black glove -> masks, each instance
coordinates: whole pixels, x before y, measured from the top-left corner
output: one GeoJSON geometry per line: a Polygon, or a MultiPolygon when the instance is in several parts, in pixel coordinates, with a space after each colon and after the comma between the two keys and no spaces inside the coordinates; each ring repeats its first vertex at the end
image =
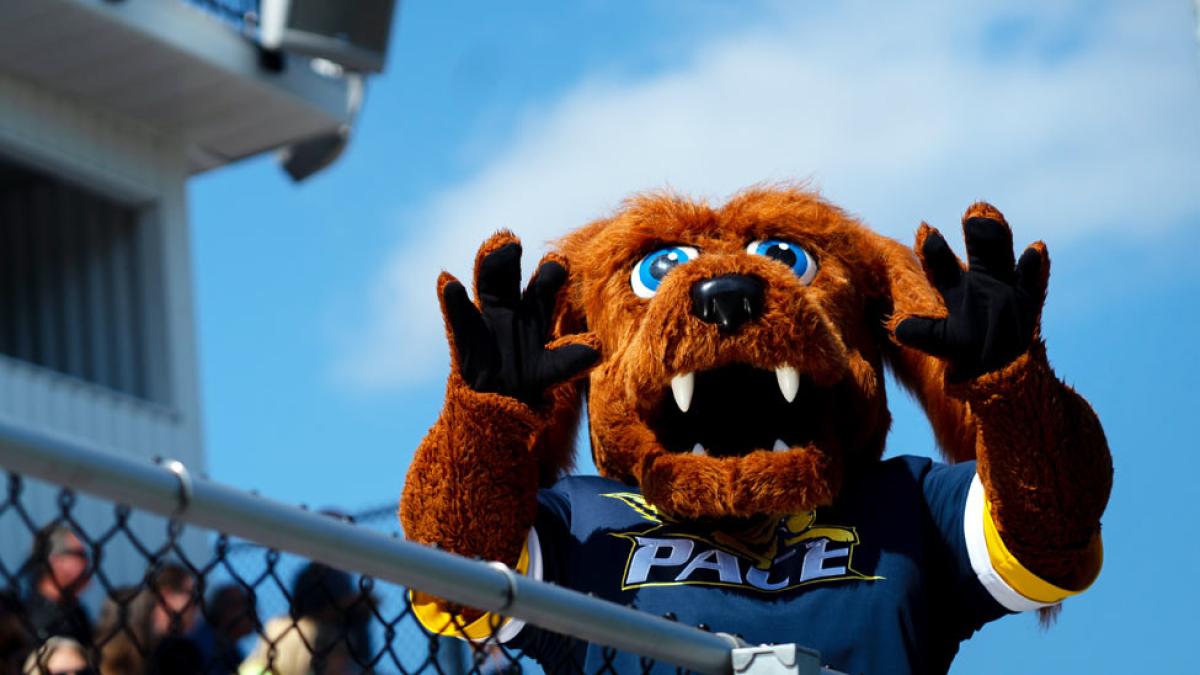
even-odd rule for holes
{"type": "Polygon", "coordinates": [[[1002,368],[1028,350],[1037,330],[1044,301],[1049,261],[1041,244],[1029,246],[1015,265],[1011,231],[1001,215],[999,219],[980,215],[966,218],[963,224],[969,267],[965,270],[940,233],[933,229],[925,240],[920,254],[926,273],[943,298],[948,311],[946,319],[915,317],[900,321],[894,334],[901,343],[946,360],[948,364],[947,376],[951,382],[962,382],[1002,368]]]}
{"type": "Polygon", "coordinates": [[[510,241],[483,257],[476,268],[476,287],[480,307],[471,301],[463,285],[453,279],[442,286],[442,307],[453,336],[459,372],[467,384],[476,391],[508,395],[530,405],[540,405],[548,387],[572,378],[596,363],[601,354],[586,344],[566,344],[553,349],[547,349],[559,293],[567,278],[567,270],[557,261],[543,261],[523,295],[520,289],[520,242],[510,241]]]}

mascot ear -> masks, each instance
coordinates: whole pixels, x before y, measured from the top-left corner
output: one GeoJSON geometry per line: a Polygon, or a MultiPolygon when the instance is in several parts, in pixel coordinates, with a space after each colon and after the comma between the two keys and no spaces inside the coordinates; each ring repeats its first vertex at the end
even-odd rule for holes
{"type": "MultiPolygon", "coordinates": [[[[574,468],[575,462],[577,432],[587,385],[587,375],[553,387],[547,394],[547,424],[535,438],[533,450],[538,462],[540,486],[549,486],[574,468]]],[[[556,340],[588,333],[589,329],[582,299],[582,280],[590,262],[588,258],[588,245],[606,223],[601,220],[579,229],[555,243],[548,258],[558,260],[568,271],[568,279],[561,292],[552,338],[556,340]]],[[[603,350],[593,335],[589,341],[593,347],[603,350]]]]}
{"type": "MultiPolygon", "coordinates": [[[[946,309],[942,298],[929,281],[916,254],[895,240],[871,232],[880,275],[876,287],[885,290],[882,299],[885,309],[887,335],[882,346],[884,357],[900,384],[914,395],[925,411],[944,456],[950,461],[963,461],[975,458],[975,428],[967,405],[947,395],[944,363],[939,359],[898,343],[894,337],[895,326],[902,320],[911,316],[945,317],[946,309]]],[[[931,229],[923,223],[917,234],[915,250],[919,252],[931,229]]]]}
{"type": "MultiPolygon", "coordinates": [[[[539,484],[543,487],[549,487],[561,477],[569,473],[575,467],[576,436],[581,413],[583,393],[586,387],[586,375],[552,387],[547,393],[546,413],[547,417],[546,424],[535,437],[533,449],[539,469],[539,484]]],[[[569,300],[575,295],[573,281],[569,280],[560,297],[559,313],[552,335],[553,340],[586,332],[586,324],[569,300]]],[[[562,260],[561,256],[553,256],[562,260]]]]}

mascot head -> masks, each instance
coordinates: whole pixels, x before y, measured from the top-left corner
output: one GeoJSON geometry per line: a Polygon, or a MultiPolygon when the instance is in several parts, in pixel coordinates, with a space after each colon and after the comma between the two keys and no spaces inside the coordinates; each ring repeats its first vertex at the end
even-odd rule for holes
{"type": "MultiPolygon", "coordinates": [[[[640,196],[629,201],[613,216],[587,225],[558,242],[556,252],[572,270],[559,332],[593,331],[604,356],[587,378],[555,394],[555,409],[568,418],[586,392],[594,462],[603,475],[641,487],[647,500],[665,513],[682,518],[736,518],[797,513],[830,503],[847,475],[880,458],[890,422],[884,387],[884,367],[887,363],[935,416],[959,419],[942,390],[940,365],[890,341],[889,325],[908,314],[944,315],[945,310],[910,249],[872,232],[818,195],[799,189],[753,189],[718,208],[670,195],[640,196]]],[[[969,454],[965,430],[941,427],[938,436],[950,454],[969,454]]]]}

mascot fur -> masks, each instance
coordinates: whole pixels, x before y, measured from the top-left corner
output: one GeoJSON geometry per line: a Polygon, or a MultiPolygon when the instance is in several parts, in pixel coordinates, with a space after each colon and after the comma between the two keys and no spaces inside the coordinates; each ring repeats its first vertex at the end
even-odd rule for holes
{"type": "MultiPolygon", "coordinates": [[[[453,360],[443,411],[417,451],[407,477],[400,513],[407,538],[457,553],[505,562],[525,574],[756,643],[793,642],[818,649],[829,666],[848,673],[946,672],[961,641],[983,625],[1010,612],[1052,608],[1092,584],[1101,566],[1100,520],[1111,489],[1112,466],[1103,431],[1090,406],[1052,372],[1038,329],[1049,276],[1049,255],[1039,241],[1015,261],[1011,232],[1002,214],[986,203],[973,204],[962,217],[968,261],[962,264],[937,230],[921,224],[913,251],[864,227],[837,207],[802,189],[766,188],[744,192],[720,208],[669,195],[641,196],[559,241],[521,293],[519,241],[501,231],[482,245],[475,262],[475,300],[447,273],[437,282],[453,360]],[[890,421],[884,385],[885,365],[920,400],[949,464],[907,456],[881,461],[890,421]],[[570,476],[576,430],[585,397],[594,462],[602,477],[570,476]]],[[[424,625],[439,632],[520,647],[550,670],[596,671],[613,656],[594,646],[414,593],[414,609],[424,625]]],[[[636,657],[616,655],[616,672],[641,671],[636,657]]]]}

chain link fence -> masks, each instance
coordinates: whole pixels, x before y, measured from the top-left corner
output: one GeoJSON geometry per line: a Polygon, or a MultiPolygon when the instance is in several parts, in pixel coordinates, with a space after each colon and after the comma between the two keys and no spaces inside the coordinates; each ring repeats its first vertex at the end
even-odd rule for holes
{"type": "Polygon", "coordinates": [[[0,424],[0,673],[41,673],[85,675],[191,674],[288,675],[367,673],[604,673],[813,674],[824,673],[818,653],[793,644],[752,647],[731,635],[710,632],[520,575],[501,564],[469,559],[402,540],[389,507],[364,514],[368,527],[338,513],[314,513],[194,476],[179,461],[148,462],[97,450],[65,438],[0,424]],[[430,633],[424,626],[472,638],[466,643],[430,633]],[[518,644],[531,651],[528,656],[508,646],[518,644]]]}
{"type": "MultiPolygon", "coordinates": [[[[9,471],[4,473],[5,482],[0,510],[0,673],[111,675],[222,673],[286,675],[364,673],[542,673],[542,666],[490,638],[470,643],[431,634],[415,620],[406,588],[368,576],[354,574],[317,560],[188,524],[183,517],[164,517],[9,471]]],[[[618,661],[618,650],[608,649],[600,668],[587,671],[569,647],[544,669],[548,672],[635,672],[676,673],[684,670],[646,658],[618,661]]],[[[391,507],[369,511],[358,520],[335,513],[321,514],[341,528],[380,530],[395,538],[400,537],[391,507]]],[[[182,482],[181,512],[191,497],[191,484],[182,482]]]]}
{"type": "Polygon", "coordinates": [[[187,526],[184,522],[155,516],[8,473],[0,509],[0,530],[4,536],[0,559],[0,674],[78,672],[129,675],[145,673],[420,673],[499,672],[519,663],[516,656],[485,647],[478,660],[461,642],[429,635],[413,619],[402,588],[250,542],[187,526]],[[502,654],[505,662],[500,669],[488,664],[502,654]],[[44,508],[46,493],[53,494],[53,509],[44,508]]]}

